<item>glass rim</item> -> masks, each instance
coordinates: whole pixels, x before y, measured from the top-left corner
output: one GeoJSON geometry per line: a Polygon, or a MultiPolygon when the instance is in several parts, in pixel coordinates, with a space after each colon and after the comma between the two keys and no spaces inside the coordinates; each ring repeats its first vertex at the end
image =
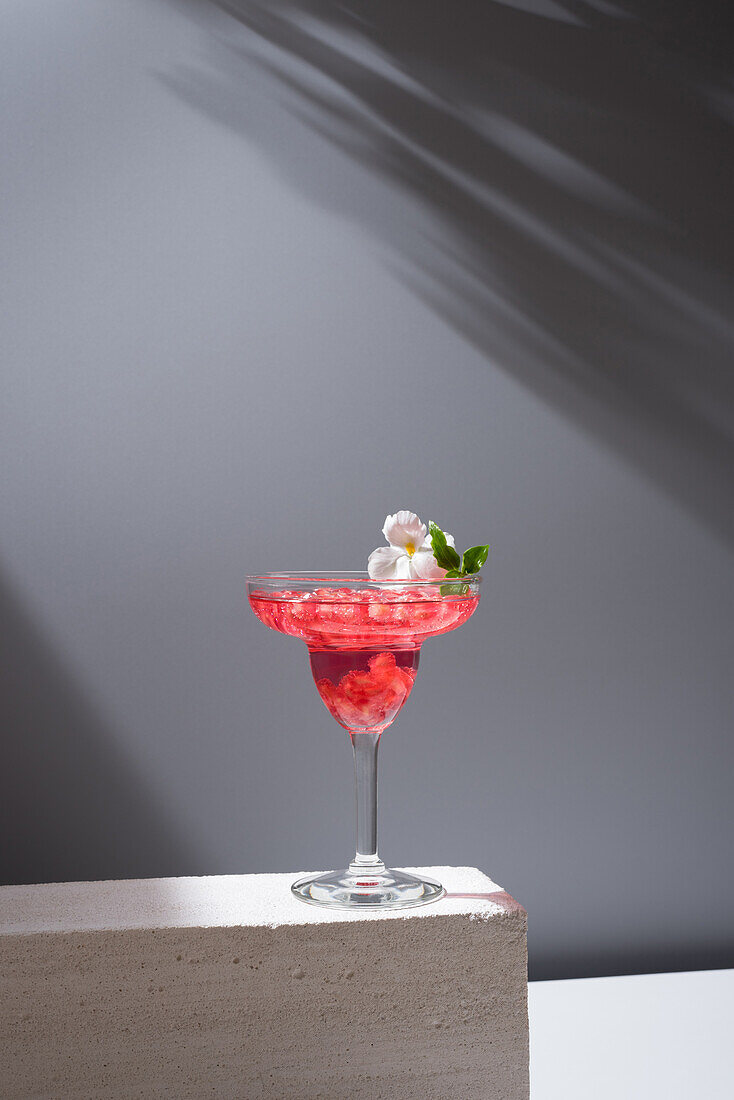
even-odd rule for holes
{"type": "Polygon", "coordinates": [[[245,580],[248,586],[258,582],[271,583],[291,581],[297,584],[304,584],[310,582],[319,583],[321,587],[345,587],[356,584],[377,586],[388,588],[421,588],[453,582],[478,586],[483,578],[477,574],[470,574],[457,578],[440,578],[431,580],[422,578],[398,579],[371,578],[366,570],[303,570],[265,573],[246,575],[245,580]]]}

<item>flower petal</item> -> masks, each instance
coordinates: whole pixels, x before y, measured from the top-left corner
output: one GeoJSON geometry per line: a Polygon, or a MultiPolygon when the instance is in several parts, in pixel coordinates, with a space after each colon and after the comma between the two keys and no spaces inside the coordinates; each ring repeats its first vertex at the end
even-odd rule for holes
{"type": "MultiPolygon", "coordinates": [[[[411,559],[411,564],[415,577],[426,580],[441,580],[447,572],[439,566],[434,557],[430,533],[411,559]]],[[[455,549],[455,542],[453,537],[449,532],[444,532],[448,545],[455,549]]]]}
{"type": "Polygon", "coordinates": [[[407,553],[403,553],[396,563],[397,579],[411,580],[414,576],[411,564],[411,559],[407,553]]]}
{"type": "Polygon", "coordinates": [[[407,579],[410,575],[409,569],[410,561],[406,552],[398,547],[385,546],[376,548],[369,556],[367,569],[371,579],[384,580],[407,579]]]}
{"type": "Polygon", "coordinates": [[[414,548],[421,547],[426,537],[426,527],[415,513],[402,510],[392,515],[387,515],[383,529],[383,533],[389,544],[394,547],[406,548],[409,544],[414,548]]]}
{"type": "Polygon", "coordinates": [[[439,566],[434,557],[430,542],[427,547],[425,545],[415,552],[410,562],[413,571],[416,578],[426,580],[440,580],[445,577],[446,571],[439,566]]]}
{"type": "MultiPolygon", "coordinates": [[[[427,549],[432,552],[432,540],[429,532],[426,537],[420,549],[427,549]]],[[[455,541],[453,536],[449,532],[444,532],[445,537],[448,545],[455,549],[455,541]]]]}

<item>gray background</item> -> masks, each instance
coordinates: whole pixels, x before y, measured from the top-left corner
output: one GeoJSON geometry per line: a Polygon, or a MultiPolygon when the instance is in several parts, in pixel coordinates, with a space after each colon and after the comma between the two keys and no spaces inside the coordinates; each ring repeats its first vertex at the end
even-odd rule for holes
{"type": "Polygon", "coordinates": [[[731,742],[734,579],[731,166],[734,98],[725,5],[647,2],[233,3],[229,14],[212,3],[157,0],[6,1],[1,5],[3,358],[0,450],[3,659],[2,882],[288,870],[343,865],[353,844],[349,744],[310,686],[305,649],[259,625],[244,601],[244,574],[264,569],[362,567],[388,512],[408,507],[447,526],[461,544],[491,542],[481,611],[458,633],[425,645],[417,690],[382,746],[382,854],[397,864],[479,864],[529,908],[533,977],[732,965],[731,742]]]}

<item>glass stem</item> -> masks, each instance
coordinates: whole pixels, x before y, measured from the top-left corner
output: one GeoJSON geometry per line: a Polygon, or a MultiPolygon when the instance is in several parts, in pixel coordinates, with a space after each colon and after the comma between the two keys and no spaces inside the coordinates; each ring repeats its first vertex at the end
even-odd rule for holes
{"type": "Polygon", "coordinates": [[[356,855],[349,868],[351,874],[370,877],[385,872],[385,867],[377,854],[377,761],[380,733],[350,733],[354,755],[356,807],[356,855]]]}

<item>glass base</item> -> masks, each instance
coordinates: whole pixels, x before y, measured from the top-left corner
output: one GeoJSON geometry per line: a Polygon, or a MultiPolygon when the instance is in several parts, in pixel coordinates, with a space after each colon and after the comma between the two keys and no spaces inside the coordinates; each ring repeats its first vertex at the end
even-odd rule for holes
{"type": "Polygon", "coordinates": [[[294,896],[307,903],[332,908],[353,910],[360,909],[378,910],[404,908],[428,904],[441,898],[446,892],[441,884],[430,879],[422,879],[403,871],[385,869],[376,874],[364,872],[356,874],[350,869],[333,871],[314,877],[310,876],[296,881],[291,888],[294,896]]]}

